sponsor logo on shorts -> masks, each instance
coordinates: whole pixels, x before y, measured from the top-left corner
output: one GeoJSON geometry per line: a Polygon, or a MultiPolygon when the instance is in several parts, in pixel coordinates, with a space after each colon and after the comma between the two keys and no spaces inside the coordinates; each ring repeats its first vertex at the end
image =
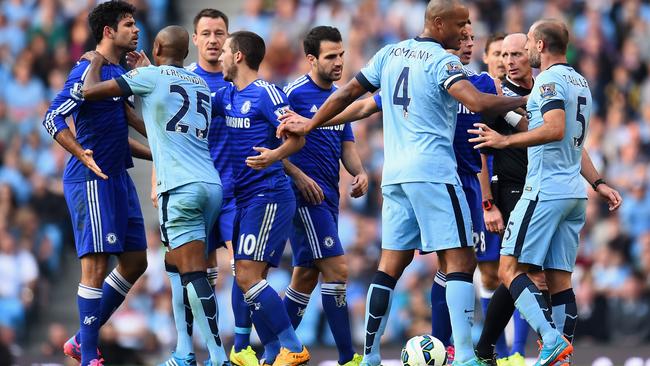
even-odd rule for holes
{"type": "Polygon", "coordinates": [[[327,248],[332,248],[334,245],[334,239],[330,236],[328,236],[324,238],[324,246],[327,248]]]}

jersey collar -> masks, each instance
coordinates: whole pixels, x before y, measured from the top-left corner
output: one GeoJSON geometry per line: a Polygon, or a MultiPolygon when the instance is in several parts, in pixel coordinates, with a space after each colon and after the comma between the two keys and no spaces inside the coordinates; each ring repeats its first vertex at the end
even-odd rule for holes
{"type": "Polygon", "coordinates": [[[441,46],[442,48],[442,44],[440,42],[433,38],[429,37],[422,37],[418,36],[413,39],[419,42],[432,42],[437,44],[441,46]]]}
{"type": "Polygon", "coordinates": [[[573,67],[570,64],[566,63],[556,63],[551,65],[545,70],[548,70],[553,67],[556,66],[560,65],[560,66],[573,67]]]}
{"type": "Polygon", "coordinates": [[[334,84],[331,85],[333,86],[328,89],[325,89],[321,87],[313,80],[309,74],[310,73],[305,74],[305,75],[311,84],[312,84],[317,88],[320,90],[329,92],[333,90],[334,88],[334,84]]]}

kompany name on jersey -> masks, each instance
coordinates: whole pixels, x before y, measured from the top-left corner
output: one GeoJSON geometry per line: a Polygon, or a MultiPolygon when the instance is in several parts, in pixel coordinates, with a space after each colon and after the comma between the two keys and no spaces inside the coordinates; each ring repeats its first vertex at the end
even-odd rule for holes
{"type": "MultiPolygon", "coordinates": [[[[403,47],[395,47],[389,52],[389,56],[403,57],[406,58],[423,60],[426,62],[430,60],[434,55],[424,50],[414,50],[409,48],[403,47]]],[[[461,67],[462,69],[462,64],[461,67]]]]}

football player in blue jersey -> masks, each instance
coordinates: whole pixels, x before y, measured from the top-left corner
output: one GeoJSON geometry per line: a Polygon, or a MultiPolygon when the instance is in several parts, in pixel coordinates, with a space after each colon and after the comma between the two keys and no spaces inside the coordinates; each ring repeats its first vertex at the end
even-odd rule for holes
{"type": "Polygon", "coordinates": [[[265,345],[264,363],[286,366],[299,365],[310,361],[309,353],[297,337],[279,295],[265,280],[269,268],[278,265],[291,230],[296,205],[295,197],[288,178],[284,173],[281,160],[298,151],[304,145],[304,138],[291,134],[283,141],[275,137],[275,129],[279,124],[278,117],[285,113],[289,106],[285,93],[273,85],[259,79],[258,70],[265,54],[265,45],[263,39],[253,32],[240,31],[230,35],[222,48],[220,59],[223,67],[224,79],[233,83],[218,90],[213,99],[213,112],[224,117],[228,128],[228,150],[232,157],[232,172],[237,211],[233,231],[236,280],[251,310],[253,322],[261,340],[265,345]]]}
{"type": "Polygon", "coordinates": [[[528,166],[526,180],[522,195],[511,214],[506,226],[499,267],[500,278],[511,294],[517,308],[542,339],[543,346],[536,364],[544,366],[563,362],[571,355],[573,348],[568,338],[572,336],[577,314],[568,312],[575,307],[575,297],[571,283],[571,273],[575,265],[579,240],[579,232],[584,225],[587,194],[580,175],[586,179],[600,196],[608,202],[610,211],[617,210],[622,201],[618,192],[608,186],[594,167],[583,145],[588,129],[592,103],[588,82],[567,63],[566,54],[570,34],[565,24],[556,20],[541,20],[532,25],[528,33],[526,46],[531,66],[543,70],[536,79],[527,106],[529,129],[525,132],[504,136],[483,124],[476,124],[470,132],[479,136],[469,141],[478,143],[477,147],[505,148],[510,147],[528,147],[528,166]],[[530,264],[544,268],[553,306],[551,315],[551,306],[527,274],[530,264]]]}
{"type": "MultiPolygon", "coordinates": [[[[351,197],[359,197],[367,192],[368,180],[356,148],[351,126],[347,124],[316,129],[306,136],[306,144],[299,152],[284,160],[285,168],[292,180],[296,195],[298,207],[294,222],[294,231],[290,240],[293,249],[294,265],[291,284],[286,290],[284,302],[294,328],[299,325],[311,295],[318,282],[319,274],[322,274],[321,294],[323,308],[339,352],[338,365],[359,365],[362,357],[353,351],[346,295],[346,286],[348,269],[338,232],[339,180],[340,160],[353,178],[351,197]]],[[[319,26],[310,30],[303,42],[304,51],[311,70],[284,88],[292,110],[303,116],[312,117],[325,100],[336,90],[334,82],[340,79],[343,71],[343,56],[344,52],[341,35],[335,27],[319,26]]]]}
{"type": "Polygon", "coordinates": [[[385,160],[382,185],[383,202],[382,213],[382,252],[379,267],[368,292],[366,315],[366,340],[362,365],[380,365],[379,340],[385,328],[395,285],[417,249],[424,253],[436,251],[447,274],[446,294],[456,350],[454,365],[484,365],[475,355],[470,334],[474,308],[474,289],[472,277],[476,262],[471,236],[469,209],[458,177],[452,143],[456,123],[457,101],[461,102],[472,112],[503,114],[524,104],[524,98],[514,99],[480,92],[467,80],[458,57],[446,52],[445,49],[458,49],[468,23],[469,10],[458,1],[432,0],[426,8],[424,31],[416,38],[385,46],[354,79],[331,95],[308,124],[288,112],[277,133],[281,135],[287,131],[303,135],[328,121],[364,93],[380,89],[384,115],[385,160]]]}
{"type": "MultiPolygon", "coordinates": [[[[64,193],[72,220],[76,246],[82,272],[77,294],[80,328],[78,333],[65,343],[63,353],[81,362],[82,366],[103,364],[97,345],[99,329],[122,302],[132,285],[146,269],[146,241],[144,223],[135,187],[126,170],[133,166],[131,156],[152,158],[148,148],[133,144],[128,137],[128,124],[134,114],[125,104],[126,98],[108,98],[94,102],[84,101],[81,95],[81,88],[89,67],[89,61],[81,60],[71,71],[63,89],[57,94],[46,114],[43,125],[56,141],[72,155],[66,166],[63,177],[64,193]],[[118,266],[106,277],[109,255],[118,255],[118,266]],[[64,119],[72,115],[77,135],[71,132],[64,119]]],[[[110,79],[127,72],[118,64],[125,53],[136,50],[139,30],[133,17],[136,8],[123,1],[112,1],[98,5],[89,14],[89,24],[97,45],[96,50],[103,53],[110,62],[102,68],[102,79],[110,79]]],[[[143,134],[145,128],[141,126],[137,129],[143,134]]]]}
{"type": "MultiPolygon", "coordinates": [[[[139,67],[122,76],[106,81],[100,81],[100,68],[104,58],[98,53],[91,55],[91,65],[82,90],[85,100],[95,100],[107,97],[137,95],[142,98],[144,120],[152,150],[156,174],[161,236],[168,251],[166,256],[178,269],[182,286],[195,320],[206,343],[210,356],[209,366],[230,365],[218,333],[216,299],[207,272],[208,265],[206,239],[221,209],[222,191],[219,175],[213,166],[208,147],[207,137],[211,115],[210,91],[205,80],[194,73],[183,68],[183,61],[188,53],[189,35],[185,29],[179,26],[168,26],[160,31],[155,38],[152,52],[156,66],[139,67]]],[[[180,364],[196,364],[193,354],[191,359],[180,359],[180,364]]],[[[176,360],[172,358],[169,362],[177,366],[176,360]]]]}

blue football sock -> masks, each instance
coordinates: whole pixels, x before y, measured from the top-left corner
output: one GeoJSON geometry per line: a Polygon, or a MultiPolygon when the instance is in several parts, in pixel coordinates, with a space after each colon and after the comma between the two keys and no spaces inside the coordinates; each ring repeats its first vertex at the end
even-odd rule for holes
{"type": "Polygon", "coordinates": [[[457,272],[447,274],[446,296],[449,310],[452,328],[455,351],[455,362],[463,363],[468,361],[475,357],[471,334],[471,329],[473,321],[474,310],[475,294],[472,275],[467,273],[457,272]]]}
{"type": "Polygon", "coordinates": [[[509,290],[515,302],[516,307],[535,331],[540,334],[544,343],[551,344],[555,344],[557,337],[559,334],[554,325],[549,311],[550,305],[546,303],[542,293],[530,279],[526,274],[520,274],[511,282],[509,290]]]}
{"type": "Polygon", "coordinates": [[[187,292],[187,295],[191,309],[200,331],[207,346],[211,362],[219,364],[229,361],[222,344],[219,334],[217,320],[217,308],[215,298],[214,290],[208,281],[206,272],[190,272],[181,274],[181,280],[187,292]]]}
{"type": "Polygon", "coordinates": [[[234,317],[235,324],[234,345],[235,352],[239,352],[242,350],[247,348],[250,344],[250,335],[252,328],[251,312],[247,303],[245,302],[243,293],[237,284],[235,279],[233,278],[231,297],[231,301],[234,317]]]}
{"type": "Polygon", "coordinates": [[[573,343],[573,339],[577,320],[577,309],[574,290],[571,288],[560,292],[551,296],[552,302],[552,317],[558,330],[562,332],[569,342],[573,343]]]}
{"type": "Polygon", "coordinates": [[[451,345],[451,326],[449,312],[446,299],[446,276],[442,271],[437,271],[432,285],[431,292],[432,316],[431,320],[432,330],[432,335],[442,341],[446,348],[451,345]]]}
{"type": "Polygon", "coordinates": [[[518,353],[525,357],[525,349],[530,326],[523,317],[517,309],[513,314],[514,330],[514,338],[511,353],[512,354],[518,353]]]}
{"type": "MultiPolygon", "coordinates": [[[[106,278],[102,287],[102,295],[100,309],[99,327],[103,326],[117,308],[121,305],[128,292],[131,288],[132,284],[122,277],[115,268],[106,278]]],[[[79,331],[75,336],[78,343],[80,342],[79,337],[79,331]]]]}
{"type": "Polygon", "coordinates": [[[323,283],[321,289],[322,305],[337,347],[339,354],[338,364],[342,365],[350,361],[354,356],[351,334],[349,317],[346,294],[346,283],[323,283]]]}
{"type": "Polygon", "coordinates": [[[398,280],[381,271],[377,271],[368,290],[366,306],[365,327],[365,337],[363,362],[373,366],[381,364],[380,343],[381,337],[384,333],[387,322],[392,300],[393,291],[397,281],[398,280]]]}
{"type": "Polygon", "coordinates": [[[167,274],[170,281],[172,296],[172,307],[177,337],[177,341],[175,351],[175,355],[181,358],[186,358],[191,353],[193,353],[192,333],[193,321],[193,316],[188,302],[186,305],[187,294],[182,284],[180,275],[176,266],[165,264],[167,274]]]}
{"type": "Polygon", "coordinates": [[[81,362],[81,366],[87,366],[91,360],[99,358],[97,350],[101,311],[102,289],[89,287],[79,284],[77,297],[79,318],[80,322],[79,335],[79,341],[81,348],[82,357],[81,362]]]}
{"type": "MultiPolygon", "coordinates": [[[[506,357],[510,355],[507,345],[504,332],[503,331],[497,340],[495,347],[495,351],[498,355],[497,358],[506,357]]],[[[480,301],[484,317],[486,317],[488,306],[495,291],[493,290],[488,290],[484,288],[481,288],[480,293],[480,301]]]]}
{"type": "Polygon", "coordinates": [[[301,352],[303,347],[292,326],[281,299],[272,287],[264,280],[262,280],[248,290],[245,294],[245,298],[251,309],[251,313],[259,313],[271,330],[277,337],[280,342],[281,346],[288,349],[292,352],[301,352]]]}
{"type": "Polygon", "coordinates": [[[251,314],[252,323],[255,324],[255,329],[261,342],[264,347],[264,352],[260,359],[260,360],[264,359],[266,364],[273,364],[277,355],[278,355],[281,347],[280,343],[278,339],[266,323],[266,321],[262,318],[263,314],[256,312],[251,314]]]}
{"type": "Polygon", "coordinates": [[[285,308],[291,322],[293,328],[296,329],[299,325],[303,317],[306,308],[309,302],[310,298],[310,294],[301,293],[292,289],[291,287],[287,287],[283,301],[285,308]]]}

